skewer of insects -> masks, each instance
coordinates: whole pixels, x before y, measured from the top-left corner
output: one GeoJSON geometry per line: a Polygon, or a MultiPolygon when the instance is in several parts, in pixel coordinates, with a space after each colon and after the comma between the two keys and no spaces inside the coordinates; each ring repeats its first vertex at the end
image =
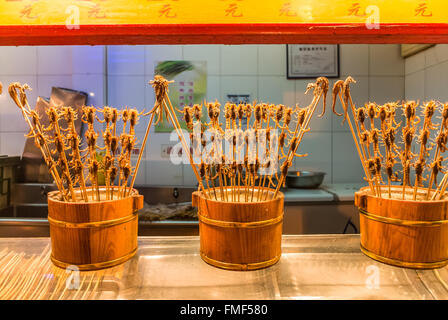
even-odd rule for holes
{"type": "Polygon", "coordinates": [[[39,115],[29,106],[25,90],[30,90],[29,86],[13,82],[9,87],[9,92],[12,98],[19,108],[30,129],[28,136],[34,138],[36,144],[39,148],[60,193],[63,201],[77,202],[82,201],[87,202],[118,199],[128,197],[133,187],[128,187],[130,177],[134,183],[138,168],[134,169],[131,162],[132,152],[137,142],[135,136],[135,127],[142,113],[134,109],[125,109],[121,111],[111,107],[106,106],[102,109],[98,109],[92,106],[84,106],[80,115],[72,108],[68,106],[55,107],[51,105],[46,111],[49,121],[49,127],[43,126],[39,115]],[[80,117],[87,126],[84,143],[75,128],[75,120],[80,117]],[[105,129],[100,133],[95,130],[95,123],[105,123],[105,129]],[[123,130],[119,135],[117,131],[117,123],[121,117],[123,124],[123,130]],[[104,175],[105,189],[100,184],[100,175],[104,175]],[[105,155],[101,156],[100,150],[104,150],[105,155]],[[103,146],[98,146],[101,139],[103,146]]]}
{"type": "MultiPolygon", "coordinates": [[[[213,199],[228,202],[258,202],[276,198],[280,188],[284,185],[288,169],[292,166],[294,157],[304,157],[296,152],[305,133],[310,130],[309,125],[313,115],[322,98],[324,109],[319,117],[324,116],[328,82],[326,78],[321,77],[308,85],[307,92],[313,91],[313,101],[305,108],[254,102],[236,104],[228,102],[224,106],[224,123],[220,122],[221,105],[218,101],[186,106],[181,110],[176,110],[181,113],[189,131],[189,141],[193,146],[194,157],[189,153],[188,142],[183,135],[179,134],[183,148],[187,151],[191,164],[199,183],[199,188],[207,199],[213,199]],[[203,108],[207,110],[208,121],[203,120],[203,108]],[[199,168],[196,175],[195,167],[199,168]],[[279,165],[281,171],[276,171],[279,165]]],[[[172,115],[172,109],[166,107],[166,112],[168,117],[176,119],[176,115],[172,115]]]]}
{"type": "Polygon", "coordinates": [[[421,105],[415,101],[405,101],[401,104],[395,102],[391,102],[380,105],[373,103],[367,103],[362,107],[356,108],[352,102],[350,93],[349,84],[356,82],[349,76],[345,81],[340,80],[336,82],[333,91],[333,112],[347,120],[365,173],[365,178],[369,183],[371,193],[381,198],[383,197],[417,201],[442,199],[448,186],[448,175],[444,176],[438,185],[437,180],[440,173],[444,174],[447,172],[442,153],[447,150],[448,132],[448,103],[443,104],[433,101],[426,102],[421,105]],[[334,106],[338,95],[345,114],[336,113],[334,106]],[[397,122],[395,118],[398,110],[403,116],[405,121],[397,122]],[[401,182],[400,188],[391,188],[393,182],[401,182]],[[401,163],[401,174],[394,168],[397,163],[401,163]],[[396,140],[396,135],[401,131],[401,142],[396,140]],[[433,160],[430,160],[430,151],[434,151],[433,160]],[[433,123],[436,118],[441,120],[440,124],[433,123]],[[351,118],[356,125],[356,133],[353,127],[351,118]],[[379,126],[376,127],[375,119],[379,119],[379,126]]]}

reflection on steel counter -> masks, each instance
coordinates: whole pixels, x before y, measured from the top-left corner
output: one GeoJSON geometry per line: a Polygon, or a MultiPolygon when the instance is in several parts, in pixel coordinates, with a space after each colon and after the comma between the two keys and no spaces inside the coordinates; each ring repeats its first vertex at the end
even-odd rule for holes
{"type": "Polygon", "coordinates": [[[434,270],[414,270],[395,267],[377,262],[362,254],[359,248],[360,240],[359,235],[317,235],[313,236],[283,236],[282,241],[283,256],[279,263],[271,268],[244,273],[224,270],[212,267],[202,261],[198,253],[199,247],[199,237],[140,237],[138,254],[124,264],[112,268],[96,271],[79,273],[79,287],[75,283],[67,289],[66,281],[70,275],[65,269],[60,269],[52,265],[48,256],[50,239],[0,239],[0,270],[7,271],[0,274],[0,299],[10,298],[31,299],[121,299],[247,299],[251,300],[272,299],[448,299],[448,267],[434,270]],[[16,289],[9,291],[7,277],[16,281],[16,289]],[[27,268],[33,261],[37,267],[27,268]]]}

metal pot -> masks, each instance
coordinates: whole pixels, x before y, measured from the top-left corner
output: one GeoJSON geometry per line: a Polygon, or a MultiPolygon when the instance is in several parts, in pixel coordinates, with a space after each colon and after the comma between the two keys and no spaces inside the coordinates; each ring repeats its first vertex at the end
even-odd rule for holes
{"type": "Polygon", "coordinates": [[[298,171],[289,171],[286,177],[286,186],[289,188],[306,188],[310,189],[314,188],[318,188],[321,184],[323,180],[326,173],[324,172],[299,171],[298,171]]]}

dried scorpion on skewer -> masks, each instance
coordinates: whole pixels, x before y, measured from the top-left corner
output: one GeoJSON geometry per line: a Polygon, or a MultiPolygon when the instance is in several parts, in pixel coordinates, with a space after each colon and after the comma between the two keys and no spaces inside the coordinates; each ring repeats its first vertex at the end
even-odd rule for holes
{"type": "Polygon", "coordinates": [[[66,138],[70,147],[71,152],[70,155],[71,159],[70,166],[74,174],[75,179],[75,183],[78,182],[81,188],[82,198],[83,196],[84,201],[88,202],[88,197],[83,169],[84,169],[81,155],[80,144],[80,139],[76,131],[75,125],[75,121],[77,118],[77,114],[73,108],[69,107],[62,107],[61,112],[67,124],[67,130],[68,132],[66,138]]]}
{"type": "Polygon", "coordinates": [[[431,119],[434,114],[436,107],[435,101],[431,101],[426,103],[424,107],[424,116],[423,127],[420,132],[418,139],[420,143],[420,150],[418,154],[418,158],[413,165],[415,170],[415,178],[416,176],[414,187],[413,199],[416,200],[417,192],[417,188],[423,186],[423,173],[425,169],[426,162],[426,158],[429,154],[429,152],[432,148],[427,146],[429,142],[430,138],[430,130],[435,129],[436,126],[432,123],[431,119]]]}
{"type": "MultiPolygon", "coordinates": [[[[400,105],[396,102],[391,102],[379,106],[374,103],[369,103],[359,109],[353,108],[352,116],[357,125],[356,132],[351,123],[350,117],[347,113],[350,107],[351,96],[343,93],[342,79],[335,83],[334,94],[338,94],[346,114],[344,118],[349,123],[353,138],[363,165],[367,181],[373,181],[374,185],[370,186],[373,194],[381,197],[381,187],[384,183],[382,179],[381,171],[384,170],[387,180],[389,198],[392,198],[391,181],[398,181],[398,175],[393,168],[396,163],[395,157],[399,157],[402,169],[402,191],[401,198],[406,200],[407,186],[413,187],[413,191],[407,199],[422,200],[417,197],[419,188],[424,187],[424,182],[430,180],[426,191],[424,199],[429,200],[442,199],[448,186],[448,174],[443,163],[445,158],[440,154],[448,150],[446,145],[448,141],[448,103],[440,107],[433,100],[423,104],[423,116],[421,120],[417,115],[417,111],[420,102],[406,101],[400,105]],[[402,146],[398,147],[396,143],[396,135],[401,123],[394,120],[397,108],[402,108],[405,122],[401,129],[402,146]],[[434,183],[437,185],[437,177],[440,172],[445,174],[436,189],[431,195],[431,189],[434,183]],[[433,122],[436,111],[441,112],[441,120],[440,127],[433,122]],[[427,158],[435,145],[436,148],[432,162],[427,163],[427,158]],[[412,144],[415,140],[419,145],[418,152],[414,154],[412,148],[412,144]],[[415,176],[414,184],[411,186],[411,166],[414,170],[415,176]],[[431,131],[438,129],[438,133],[434,140],[431,139],[431,131]],[[380,119],[380,128],[375,128],[374,118],[380,119]],[[416,126],[421,122],[421,126],[416,137],[416,126]],[[424,178],[426,169],[429,173],[429,179],[424,178]],[[384,146],[384,153],[381,152],[380,145],[384,146]],[[366,127],[366,121],[370,122],[369,128],[366,127]]],[[[343,115],[336,112],[333,107],[334,112],[338,115],[343,115]]],[[[334,95],[333,102],[337,101],[334,95]]]]}
{"type": "Polygon", "coordinates": [[[420,118],[416,116],[416,112],[417,104],[414,100],[409,102],[406,102],[403,106],[403,110],[406,120],[406,126],[402,130],[402,138],[404,146],[404,150],[401,152],[400,156],[403,169],[403,191],[402,198],[405,199],[406,187],[408,185],[410,185],[410,173],[411,159],[416,155],[412,153],[411,148],[415,132],[415,125],[420,122],[420,118]]]}
{"type": "MultiPolygon", "coordinates": [[[[279,189],[284,183],[285,177],[294,157],[307,155],[299,155],[297,151],[304,134],[309,131],[309,122],[320,100],[325,98],[328,88],[328,79],[319,77],[316,82],[309,85],[308,91],[313,90],[313,100],[307,108],[293,108],[282,105],[277,105],[266,103],[225,103],[224,108],[224,123],[222,127],[219,120],[220,106],[218,102],[204,102],[209,120],[202,124],[200,108],[186,106],[181,110],[176,110],[182,114],[188,130],[192,131],[195,127],[200,125],[201,132],[199,145],[205,149],[207,142],[203,139],[207,128],[211,134],[211,144],[208,152],[201,152],[201,160],[199,164],[198,183],[204,182],[208,190],[202,191],[206,197],[235,202],[243,201],[247,202],[267,200],[268,196],[275,197],[279,189]],[[222,136],[229,145],[226,154],[222,154],[222,136]],[[281,162],[280,176],[274,168],[281,162]],[[289,125],[295,121],[294,129],[289,125]],[[273,182],[273,177],[277,179],[277,184],[273,182]],[[286,153],[283,148],[289,149],[286,153]],[[277,130],[282,131],[277,135],[277,130]]],[[[190,140],[195,137],[190,133],[190,140]]]]}
{"type": "MultiPolygon", "coordinates": [[[[43,127],[37,112],[31,109],[28,103],[25,91],[30,89],[28,85],[22,85],[18,83],[12,83],[9,88],[10,96],[21,110],[24,118],[30,127],[30,131],[27,136],[34,138],[36,144],[40,149],[49,170],[54,179],[64,201],[77,201],[79,195],[83,201],[101,201],[98,175],[101,170],[105,170],[106,182],[106,199],[113,198],[114,182],[118,174],[118,167],[114,165],[120,140],[116,135],[116,129],[120,114],[117,109],[106,106],[100,111],[105,119],[101,120],[97,117],[97,108],[85,106],[82,109],[81,121],[87,124],[85,135],[86,148],[81,150],[81,140],[76,131],[75,120],[79,117],[73,108],[66,106],[55,107],[51,105],[46,111],[49,121],[48,127],[43,127]],[[98,135],[94,128],[95,121],[105,123],[106,128],[102,135],[105,147],[101,148],[97,145],[98,135]],[[106,154],[101,162],[97,158],[97,149],[106,149],[106,154]],[[89,197],[87,190],[87,179],[92,184],[92,196],[89,197]],[[86,180],[84,171],[85,167],[88,171],[86,180]],[[75,190],[79,184],[79,194],[75,190]]],[[[129,194],[126,183],[132,171],[130,165],[130,155],[135,143],[135,127],[142,112],[126,108],[124,112],[124,129],[129,124],[129,129],[123,148],[125,156],[121,157],[121,173],[124,183],[119,189],[121,190],[119,197],[124,197],[129,194]]]]}

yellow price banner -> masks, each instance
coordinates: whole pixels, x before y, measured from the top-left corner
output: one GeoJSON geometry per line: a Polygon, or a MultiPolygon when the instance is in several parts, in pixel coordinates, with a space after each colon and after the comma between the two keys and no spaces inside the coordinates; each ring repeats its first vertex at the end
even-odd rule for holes
{"type": "Polygon", "coordinates": [[[272,0],[268,1],[252,0],[98,0],[0,0],[0,26],[77,25],[152,25],[239,24],[363,24],[368,23],[391,24],[412,24],[416,23],[437,24],[448,22],[448,0],[307,0],[272,0]]]}

